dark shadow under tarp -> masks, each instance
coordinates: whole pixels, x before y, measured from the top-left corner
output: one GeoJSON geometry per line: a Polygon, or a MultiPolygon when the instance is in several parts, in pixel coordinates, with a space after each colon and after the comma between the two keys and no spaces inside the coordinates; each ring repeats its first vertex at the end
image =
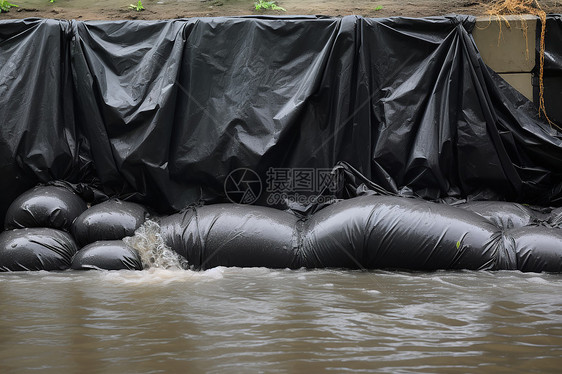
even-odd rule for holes
{"type": "MultiPolygon", "coordinates": [[[[412,19],[400,18],[372,19],[350,16],[341,18],[294,17],[284,18],[211,18],[165,21],[131,21],[85,22],[38,19],[0,21],[0,219],[14,198],[37,183],[61,180],[98,187],[106,193],[144,203],[161,212],[174,212],[195,201],[225,202],[224,181],[235,168],[253,169],[265,184],[269,168],[330,168],[342,160],[392,194],[408,191],[425,198],[462,197],[483,193],[491,198],[546,205],[562,205],[562,137],[537,117],[535,107],[483,64],[470,33],[475,19],[465,16],[412,19]]],[[[267,205],[268,191],[264,190],[256,204],[267,205]]]]}

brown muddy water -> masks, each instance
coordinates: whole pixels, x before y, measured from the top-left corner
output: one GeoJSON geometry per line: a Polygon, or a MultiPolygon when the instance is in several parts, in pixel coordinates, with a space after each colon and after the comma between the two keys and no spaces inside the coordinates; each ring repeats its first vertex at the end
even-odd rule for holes
{"type": "Polygon", "coordinates": [[[412,373],[500,373],[559,372],[562,365],[562,275],[509,272],[443,272],[419,273],[374,271],[370,272],[330,270],[299,271],[259,269],[217,268],[203,272],[153,269],[142,271],[36,272],[0,274],[0,373],[36,372],[69,373],[148,373],[171,372],[221,373],[350,372],[412,373]]]}

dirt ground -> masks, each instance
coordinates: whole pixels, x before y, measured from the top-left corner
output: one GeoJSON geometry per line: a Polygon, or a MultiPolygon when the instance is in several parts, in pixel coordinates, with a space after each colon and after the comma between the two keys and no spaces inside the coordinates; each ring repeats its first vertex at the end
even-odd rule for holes
{"type": "MultiPolygon", "coordinates": [[[[452,14],[484,15],[486,1],[470,0],[357,0],[353,1],[331,0],[277,0],[278,5],[284,7],[287,11],[255,11],[254,0],[143,0],[145,10],[138,12],[127,7],[134,0],[56,0],[53,4],[46,0],[8,0],[20,7],[11,8],[9,12],[0,14],[0,20],[4,19],[36,17],[64,19],[97,20],[128,19],[168,19],[194,17],[254,15],[323,15],[332,16],[359,15],[367,17],[383,17],[398,16],[419,17],[452,14]]],[[[562,1],[540,1],[547,13],[562,13],[562,1]]]]}

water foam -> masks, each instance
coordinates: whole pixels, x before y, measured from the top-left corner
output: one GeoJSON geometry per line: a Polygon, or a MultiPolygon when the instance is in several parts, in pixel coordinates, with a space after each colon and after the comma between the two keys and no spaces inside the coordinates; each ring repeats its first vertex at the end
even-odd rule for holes
{"type": "Polygon", "coordinates": [[[126,270],[97,272],[93,275],[100,277],[103,282],[108,282],[117,286],[121,287],[125,285],[130,286],[145,286],[149,285],[160,286],[164,286],[172,284],[183,283],[195,284],[213,282],[224,278],[224,269],[219,268],[215,268],[203,271],[197,271],[178,269],[166,269],[153,267],[142,271],[130,271],[126,270]]]}
{"type": "Polygon", "coordinates": [[[127,237],[123,239],[125,243],[135,249],[139,254],[144,268],[146,269],[155,268],[171,270],[188,269],[189,267],[187,260],[175,252],[165,244],[160,232],[160,227],[158,223],[148,219],[142,226],[137,229],[132,237],[127,237]]]}

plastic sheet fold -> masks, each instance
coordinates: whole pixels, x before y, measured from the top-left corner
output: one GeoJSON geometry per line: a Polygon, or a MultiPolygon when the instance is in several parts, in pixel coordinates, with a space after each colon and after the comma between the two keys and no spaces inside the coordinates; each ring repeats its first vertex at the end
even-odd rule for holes
{"type": "MultiPolygon", "coordinates": [[[[287,202],[267,203],[273,193],[294,192],[289,188],[272,191],[267,184],[271,169],[329,169],[342,160],[387,192],[431,199],[485,195],[493,199],[545,205],[562,205],[562,137],[537,116],[535,107],[484,65],[471,36],[474,19],[465,15],[417,19],[400,18],[374,19],[349,16],[341,18],[303,17],[206,18],[163,21],[102,21],[10,20],[0,22],[0,170],[2,174],[0,212],[2,219],[12,199],[37,183],[57,180],[94,186],[106,194],[145,204],[162,213],[174,213],[193,203],[229,202],[224,186],[231,172],[243,168],[254,171],[264,185],[254,204],[288,208],[287,202]]],[[[311,197],[319,191],[308,190],[301,193],[311,197]]]]}
{"type": "Polygon", "coordinates": [[[67,22],[47,19],[6,20],[0,22],[0,171],[0,183],[0,216],[3,222],[7,208],[16,197],[39,182],[47,183],[52,180],[59,180],[93,182],[94,178],[87,140],[80,133],[75,116],[73,82],[71,74],[70,36],[67,22]]]}

